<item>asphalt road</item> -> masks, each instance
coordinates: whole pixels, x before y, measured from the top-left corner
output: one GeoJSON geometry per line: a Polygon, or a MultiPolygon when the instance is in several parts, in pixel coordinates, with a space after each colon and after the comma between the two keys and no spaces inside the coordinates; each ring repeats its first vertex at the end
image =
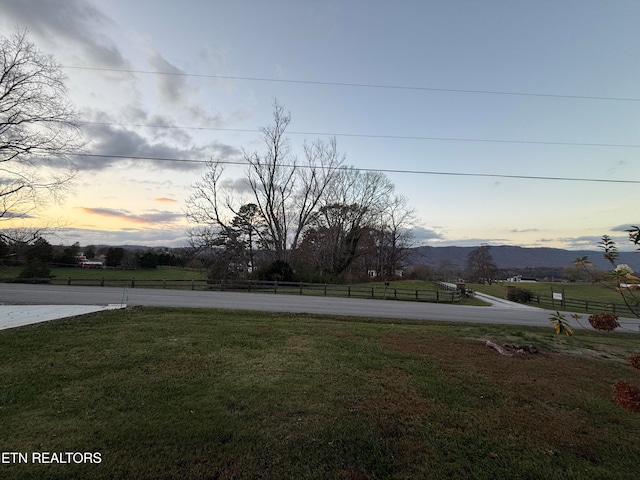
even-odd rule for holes
{"type": "MultiPolygon", "coordinates": [[[[249,293],[158,289],[64,286],[12,284],[0,284],[0,304],[47,305],[103,305],[124,303],[130,306],[142,305],[151,306],[234,309],[277,312],[312,313],[336,315],[478,323],[493,323],[511,325],[540,326],[548,327],[552,311],[536,308],[505,304],[488,307],[465,306],[403,301],[355,299],[288,295],[278,295],[270,293],[249,293]]],[[[636,319],[619,319],[624,331],[640,332],[640,321],[636,319]]],[[[581,327],[567,315],[572,325],[577,328],[581,327]]],[[[589,325],[584,317],[581,324],[589,325]]]]}

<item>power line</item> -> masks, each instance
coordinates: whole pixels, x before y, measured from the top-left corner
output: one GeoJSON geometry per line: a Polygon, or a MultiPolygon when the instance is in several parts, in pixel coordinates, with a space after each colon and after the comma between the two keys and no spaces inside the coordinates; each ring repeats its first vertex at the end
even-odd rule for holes
{"type": "MultiPolygon", "coordinates": [[[[479,139],[473,138],[451,137],[412,136],[402,135],[363,134],[345,133],[313,132],[291,131],[287,131],[287,134],[296,135],[330,136],[335,137],[362,138],[413,140],[440,141],[483,143],[522,144],[566,146],[610,147],[640,148],[640,144],[589,143],[573,142],[532,141],[524,140],[479,139]]],[[[258,129],[243,129],[212,127],[180,126],[139,124],[121,123],[97,122],[82,121],[81,124],[94,125],[103,125],[129,127],[136,127],[195,130],[210,131],[220,131],[244,133],[263,133],[258,129]]]]}
{"type": "MultiPolygon", "coordinates": [[[[628,184],[640,184],[640,180],[628,180],[602,179],[571,177],[535,176],[527,175],[511,175],[501,174],[479,173],[448,172],[436,171],[392,169],[380,169],[346,166],[337,168],[345,170],[350,169],[366,172],[430,175],[490,178],[515,179],[558,181],[603,183],[628,184]]],[[[114,155],[100,154],[76,154],[76,156],[94,158],[105,158],[135,160],[143,160],[184,163],[192,163],[207,164],[207,160],[173,158],[167,157],[135,156],[114,155]]],[[[225,165],[234,165],[247,166],[248,162],[221,160],[216,162],[225,165]]],[[[295,165],[298,168],[312,168],[311,166],[305,165],[295,165]]],[[[294,167],[293,164],[281,164],[282,167],[294,167]]]]}
{"type": "Polygon", "coordinates": [[[423,91],[476,94],[531,97],[572,99],[618,101],[640,102],[640,98],[578,95],[552,94],[490,90],[460,89],[417,86],[362,83],[305,80],[293,79],[278,79],[274,78],[204,74],[199,74],[184,72],[171,72],[131,69],[117,69],[111,68],[62,65],[61,67],[67,69],[144,74],[175,76],[231,80],[280,83],[310,85],[333,86],[359,88],[404,90],[413,91],[423,91]]]}

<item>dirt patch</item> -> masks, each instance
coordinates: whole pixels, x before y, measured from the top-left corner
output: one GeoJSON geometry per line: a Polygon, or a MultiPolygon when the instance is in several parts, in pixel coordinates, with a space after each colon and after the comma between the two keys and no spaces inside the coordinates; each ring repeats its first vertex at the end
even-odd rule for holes
{"type": "MultiPolygon", "coordinates": [[[[493,425],[516,438],[528,437],[548,442],[556,448],[565,447],[571,450],[582,451],[590,444],[597,441],[597,430],[590,424],[587,400],[580,401],[586,389],[601,398],[611,398],[611,387],[616,371],[588,358],[575,358],[569,355],[556,353],[504,356],[485,346],[485,342],[459,339],[445,336],[392,333],[383,336],[380,341],[387,349],[419,356],[437,366],[442,374],[452,381],[461,384],[478,381],[487,382],[500,392],[500,398],[493,408],[482,410],[483,424],[493,425]]],[[[418,406],[422,405],[423,412],[429,404],[415,398],[409,401],[418,406]]],[[[405,379],[405,383],[410,385],[410,379],[405,379]]]]}
{"type": "Polygon", "coordinates": [[[520,356],[531,355],[535,355],[540,353],[537,347],[533,345],[524,345],[512,343],[507,343],[500,345],[496,343],[491,340],[486,340],[485,343],[486,347],[492,348],[502,355],[509,356],[513,356],[515,355],[520,356]]]}
{"type": "Polygon", "coordinates": [[[293,353],[300,352],[308,350],[311,345],[309,338],[304,336],[298,335],[292,335],[286,339],[285,346],[285,350],[293,353]]]}
{"type": "MultiPolygon", "coordinates": [[[[383,344],[391,349],[424,357],[435,363],[445,375],[461,378],[480,378],[489,382],[514,395],[529,399],[548,401],[557,396],[565,394],[572,395],[580,391],[585,380],[601,383],[601,370],[593,364],[584,362],[566,355],[551,353],[531,355],[515,355],[510,357],[497,354],[495,350],[486,347],[485,342],[465,340],[441,336],[420,337],[398,334],[392,334],[382,339],[383,344]]],[[[609,388],[603,382],[603,394],[609,388]]]]}

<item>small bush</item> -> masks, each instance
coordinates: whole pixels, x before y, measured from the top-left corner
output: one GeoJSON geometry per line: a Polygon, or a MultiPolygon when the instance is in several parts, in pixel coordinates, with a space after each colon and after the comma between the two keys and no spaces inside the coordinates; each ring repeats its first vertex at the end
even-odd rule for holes
{"type": "Polygon", "coordinates": [[[522,303],[530,303],[534,297],[534,293],[530,290],[523,288],[518,287],[510,288],[507,294],[507,300],[522,303]]]}
{"type": "Polygon", "coordinates": [[[640,412],[640,390],[626,382],[620,380],[614,387],[614,399],[617,404],[628,410],[636,412],[640,412]]]}
{"type": "Polygon", "coordinates": [[[26,264],[19,274],[18,277],[19,280],[32,279],[47,279],[51,277],[51,272],[49,266],[37,259],[32,259],[26,264]]]}
{"type": "Polygon", "coordinates": [[[258,271],[258,277],[260,280],[273,281],[295,281],[296,278],[292,268],[287,262],[281,261],[276,261],[267,265],[258,271]]]}
{"type": "Polygon", "coordinates": [[[592,327],[598,330],[608,331],[612,331],[616,328],[620,326],[617,320],[618,318],[615,314],[609,313],[603,312],[605,313],[594,314],[590,316],[588,320],[592,327]]]}
{"type": "Polygon", "coordinates": [[[635,368],[640,370],[640,355],[631,355],[626,359],[628,364],[635,368]]]}

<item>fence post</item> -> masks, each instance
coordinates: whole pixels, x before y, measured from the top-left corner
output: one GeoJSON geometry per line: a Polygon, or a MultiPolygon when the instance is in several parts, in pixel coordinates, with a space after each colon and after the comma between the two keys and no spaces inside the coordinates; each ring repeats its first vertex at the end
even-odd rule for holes
{"type": "Polygon", "coordinates": [[[251,285],[252,281],[250,280],[248,280],[248,293],[252,292],[251,291],[251,285]]]}
{"type": "Polygon", "coordinates": [[[324,287],[324,296],[328,295],[327,294],[327,285],[325,282],[324,287]]]}
{"type": "Polygon", "coordinates": [[[374,287],[371,287],[371,297],[373,300],[374,296],[374,287]]]}
{"type": "Polygon", "coordinates": [[[351,295],[351,288],[352,287],[348,286],[348,295],[349,299],[351,295]]]}
{"type": "Polygon", "coordinates": [[[417,288],[415,291],[415,298],[417,302],[419,299],[419,294],[417,288]]]}
{"type": "Polygon", "coordinates": [[[191,290],[195,290],[195,281],[193,278],[191,281],[191,290]]]}
{"type": "Polygon", "coordinates": [[[394,300],[398,299],[397,298],[397,288],[394,288],[394,300]]]}
{"type": "Polygon", "coordinates": [[[67,285],[71,285],[71,277],[68,277],[67,281],[67,285]]]}
{"type": "Polygon", "coordinates": [[[439,303],[439,290],[436,290],[436,303],[439,303]]]}
{"type": "Polygon", "coordinates": [[[166,279],[163,279],[163,289],[166,289],[166,279]]]}
{"type": "Polygon", "coordinates": [[[303,293],[303,284],[301,281],[299,286],[300,288],[299,292],[300,290],[300,295],[304,294],[303,293]]]}
{"type": "Polygon", "coordinates": [[[278,285],[277,280],[274,283],[274,294],[277,294],[277,289],[278,285]]]}
{"type": "Polygon", "coordinates": [[[104,287],[105,279],[103,276],[101,279],[101,287],[104,287]]]}
{"type": "Polygon", "coordinates": [[[135,288],[135,278],[132,278],[131,283],[131,288],[135,288]]]}

